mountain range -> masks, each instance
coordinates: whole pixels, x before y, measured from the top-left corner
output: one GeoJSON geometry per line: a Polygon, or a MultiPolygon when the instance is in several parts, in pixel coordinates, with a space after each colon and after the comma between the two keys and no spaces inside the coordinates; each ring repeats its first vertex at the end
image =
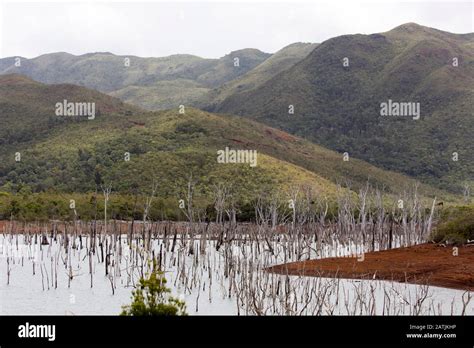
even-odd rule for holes
{"type": "Polygon", "coordinates": [[[334,38],[321,43],[304,59],[252,90],[231,95],[217,105],[205,108],[211,111],[245,116],[300,136],[339,152],[347,152],[382,168],[399,171],[443,188],[459,192],[461,184],[467,181],[472,184],[474,179],[474,144],[472,140],[474,129],[473,113],[474,107],[474,34],[453,34],[409,23],[385,33],[369,35],[347,35],[334,38]],[[381,116],[381,104],[390,102],[419,103],[421,119],[415,120],[411,117],[381,116]],[[289,114],[290,104],[294,109],[294,114],[289,114]]]}
{"type": "Polygon", "coordinates": [[[93,53],[77,56],[65,53],[52,53],[31,59],[21,58],[21,66],[15,66],[16,57],[0,59],[0,107],[2,122],[0,140],[2,144],[0,184],[28,182],[38,191],[56,188],[67,191],[87,191],[93,189],[93,172],[101,171],[109,181],[120,182],[119,189],[126,190],[149,181],[154,174],[162,173],[164,190],[187,178],[191,172],[203,182],[204,191],[221,179],[233,182],[235,187],[251,185],[250,191],[265,187],[290,186],[297,182],[313,183],[321,192],[334,193],[337,184],[350,182],[356,192],[368,180],[394,194],[398,194],[419,180],[425,183],[421,189],[426,195],[449,196],[448,191],[459,194],[464,184],[474,184],[474,146],[472,142],[474,99],[474,34],[454,34],[409,23],[384,33],[347,35],[332,38],[320,44],[294,43],[271,55],[252,48],[235,51],[219,59],[207,59],[189,55],[177,55],[160,58],[144,58],[103,53],[93,53]],[[257,169],[244,166],[217,166],[215,152],[226,147],[256,149],[260,155],[257,169]],[[54,116],[54,104],[64,99],[71,101],[95,101],[99,115],[94,121],[54,116]],[[381,105],[388,102],[419,104],[421,117],[381,116],[381,105]],[[134,161],[126,162],[118,160],[128,148],[134,161]],[[13,162],[14,152],[21,152],[29,161],[13,162]],[[351,160],[342,161],[344,152],[351,160]]]}

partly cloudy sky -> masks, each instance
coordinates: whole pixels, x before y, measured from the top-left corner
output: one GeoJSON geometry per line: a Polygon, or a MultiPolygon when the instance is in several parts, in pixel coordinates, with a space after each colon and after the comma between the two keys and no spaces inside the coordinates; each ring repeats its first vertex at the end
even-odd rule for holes
{"type": "Polygon", "coordinates": [[[31,58],[42,54],[61,51],[77,54],[102,51],[123,55],[152,56],[163,56],[180,53],[186,53],[211,58],[220,57],[234,50],[245,48],[255,48],[272,53],[293,42],[321,42],[329,38],[344,34],[385,32],[403,23],[412,22],[456,33],[473,32],[473,2],[439,1],[382,1],[365,2],[353,0],[318,1],[234,1],[190,2],[178,1],[116,2],[106,1],[66,2],[18,1],[0,0],[0,57],[19,56],[31,58]]]}

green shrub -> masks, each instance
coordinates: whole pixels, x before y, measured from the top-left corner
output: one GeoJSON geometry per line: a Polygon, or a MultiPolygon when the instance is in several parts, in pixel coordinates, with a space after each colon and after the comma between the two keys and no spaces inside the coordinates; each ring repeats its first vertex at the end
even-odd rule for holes
{"type": "Polygon", "coordinates": [[[184,302],[171,296],[170,297],[171,290],[166,287],[166,279],[161,271],[154,269],[149,276],[140,279],[138,287],[132,292],[133,298],[131,305],[127,306],[123,306],[121,315],[126,316],[169,316],[186,315],[184,302]]]}
{"type": "Polygon", "coordinates": [[[433,241],[438,242],[445,242],[447,241],[453,244],[462,244],[466,243],[468,239],[473,241],[474,237],[474,206],[463,206],[459,207],[452,207],[448,208],[441,213],[440,221],[434,231],[432,237],[433,241]]]}

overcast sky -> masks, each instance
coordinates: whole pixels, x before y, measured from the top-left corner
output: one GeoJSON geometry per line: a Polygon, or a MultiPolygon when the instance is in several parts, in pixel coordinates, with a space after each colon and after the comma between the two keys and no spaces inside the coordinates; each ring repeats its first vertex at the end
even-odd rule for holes
{"type": "Polygon", "coordinates": [[[62,51],[77,54],[101,51],[106,51],[121,55],[158,56],[185,53],[211,58],[220,57],[234,50],[245,48],[255,48],[272,53],[293,42],[321,42],[329,38],[344,34],[362,33],[366,34],[387,31],[403,23],[412,22],[456,33],[473,32],[473,2],[441,1],[408,1],[364,2],[355,0],[311,1],[288,1],[272,2],[242,1],[236,2],[220,1],[206,2],[202,1],[182,2],[112,2],[108,1],[66,2],[28,2],[0,0],[0,57],[21,56],[30,58],[46,53],[62,51]]]}

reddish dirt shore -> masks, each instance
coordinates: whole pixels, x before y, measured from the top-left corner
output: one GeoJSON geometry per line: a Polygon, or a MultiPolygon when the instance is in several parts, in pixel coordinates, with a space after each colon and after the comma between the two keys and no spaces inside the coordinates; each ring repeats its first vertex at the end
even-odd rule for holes
{"type": "Polygon", "coordinates": [[[364,261],[360,261],[355,257],[348,258],[344,257],[294,262],[275,266],[268,268],[269,271],[282,274],[333,277],[356,279],[370,279],[389,280],[419,284],[423,284],[465,290],[474,291],[474,245],[458,247],[458,256],[454,256],[453,247],[445,247],[434,244],[423,244],[421,245],[378,252],[366,253],[364,261]]]}

